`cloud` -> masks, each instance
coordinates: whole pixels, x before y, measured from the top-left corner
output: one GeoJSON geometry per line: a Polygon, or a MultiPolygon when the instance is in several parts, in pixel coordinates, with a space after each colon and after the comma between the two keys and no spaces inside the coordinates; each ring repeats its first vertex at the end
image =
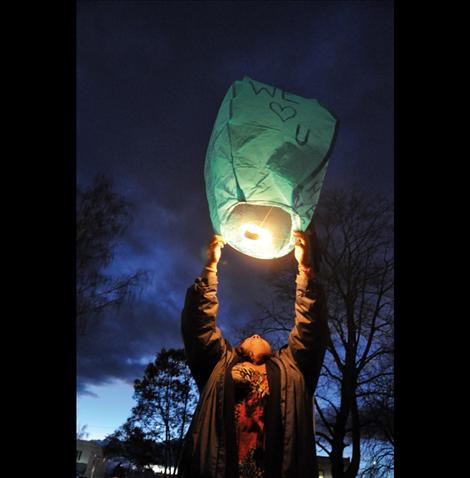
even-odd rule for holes
{"type": "Polygon", "coordinates": [[[163,347],[181,347],[181,343],[178,321],[178,310],[172,310],[168,302],[160,302],[152,303],[140,301],[126,305],[116,312],[110,312],[96,321],[88,336],[79,338],[77,345],[78,356],[77,369],[78,393],[84,393],[87,384],[98,385],[111,382],[116,379],[122,379],[131,383],[134,379],[140,378],[143,374],[146,364],[154,359],[156,353],[163,347]]]}

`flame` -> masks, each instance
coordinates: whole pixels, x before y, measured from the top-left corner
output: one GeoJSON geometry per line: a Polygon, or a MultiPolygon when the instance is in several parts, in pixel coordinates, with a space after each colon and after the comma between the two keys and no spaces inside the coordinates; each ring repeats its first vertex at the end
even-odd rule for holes
{"type": "Polygon", "coordinates": [[[243,238],[249,241],[256,241],[257,245],[261,247],[268,247],[272,246],[272,236],[269,230],[260,227],[254,224],[250,223],[245,223],[240,226],[243,238]]]}

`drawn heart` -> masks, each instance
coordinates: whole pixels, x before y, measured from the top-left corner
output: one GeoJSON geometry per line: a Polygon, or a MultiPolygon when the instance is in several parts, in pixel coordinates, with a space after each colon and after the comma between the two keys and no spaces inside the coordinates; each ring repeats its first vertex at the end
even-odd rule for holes
{"type": "Polygon", "coordinates": [[[289,106],[282,107],[282,105],[276,102],[271,102],[269,106],[272,111],[284,122],[289,119],[295,117],[297,111],[293,108],[289,106]]]}

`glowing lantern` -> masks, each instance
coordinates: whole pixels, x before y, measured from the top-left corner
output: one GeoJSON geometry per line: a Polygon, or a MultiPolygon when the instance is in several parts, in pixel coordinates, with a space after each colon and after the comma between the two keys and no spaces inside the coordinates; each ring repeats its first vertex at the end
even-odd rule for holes
{"type": "Polygon", "coordinates": [[[241,252],[259,258],[267,259],[280,257],[290,252],[294,246],[292,234],[294,230],[305,230],[311,221],[321,190],[337,125],[335,117],[315,99],[307,99],[245,77],[242,81],[235,81],[224,97],[215,122],[207,151],[205,165],[205,181],[211,219],[215,231],[223,236],[230,245],[241,252]]]}

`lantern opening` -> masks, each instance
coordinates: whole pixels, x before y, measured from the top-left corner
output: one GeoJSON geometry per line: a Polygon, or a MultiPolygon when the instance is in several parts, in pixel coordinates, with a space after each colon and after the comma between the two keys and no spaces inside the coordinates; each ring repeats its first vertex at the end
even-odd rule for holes
{"type": "Polygon", "coordinates": [[[237,203],[222,226],[222,234],[227,242],[240,252],[262,259],[270,259],[283,256],[292,250],[294,245],[292,237],[293,223],[291,215],[282,208],[277,206],[248,203],[237,203]]]}

